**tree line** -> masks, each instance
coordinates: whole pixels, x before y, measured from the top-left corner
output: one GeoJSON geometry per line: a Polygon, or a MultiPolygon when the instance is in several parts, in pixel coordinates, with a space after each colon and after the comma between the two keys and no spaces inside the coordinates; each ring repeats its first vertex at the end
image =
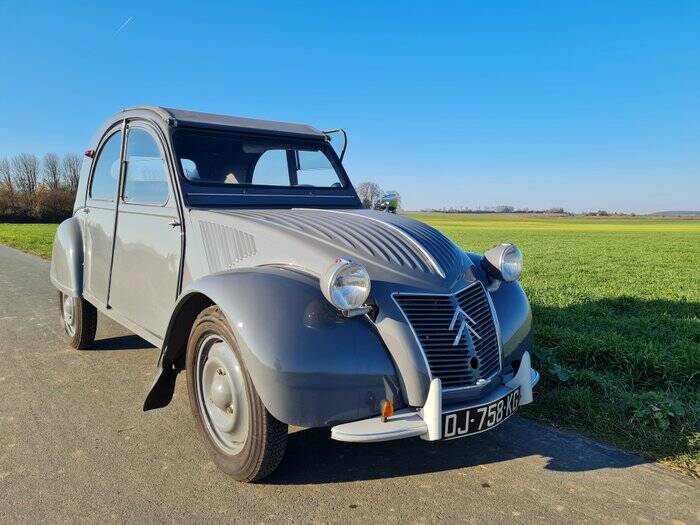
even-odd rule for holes
{"type": "Polygon", "coordinates": [[[422,212],[432,212],[458,214],[487,214],[491,213],[506,214],[538,214],[568,216],[595,216],[599,217],[618,216],[629,216],[634,217],[638,215],[634,213],[610,212],[602,209],[589,211],[575,212],[568,211],[561,207],[554,207],[543,209],[520,208],[507,205],[499,205],[497,206],[491,206],[471,208],[466,206],[458,207],[451,207],[431,208],[418,210],[422,212]]]}
{"type": "Polygon", "coordinates": [[[507,205],[497,205],[495,206],[490,206],[471,208],[467,206],[456,207],[454,206],[450,207],[432,208],[421,210],[419,211],[461,214],[486,214],[490,213],[507,214],[537,214],[560,215],[572,215],[574,214],[561,207],[554,207],[543,209],[533,209],[525,207],[523,208],[507,205]]]}
{"type": "Polygon", "coordinates": [[[80,173],[82,159],[80,155],[70,153],[60,156],[55,153],[47,153],[40,160],[37,155],[29,153],[20,153],[10,158],[0,158],[0,222],[60,222],[72,214],[80,173]]]}

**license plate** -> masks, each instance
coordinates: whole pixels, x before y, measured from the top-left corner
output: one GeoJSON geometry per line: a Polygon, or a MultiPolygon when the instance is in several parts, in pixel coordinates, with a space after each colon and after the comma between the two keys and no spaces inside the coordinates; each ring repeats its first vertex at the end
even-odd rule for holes
{"type": "Polygon", "coordinates": [[[485,405],[468,408],[442,414],[442,439],[453,439],[485,431],[495,427],[513,414],[518,408],[521,389],[517,388],[501,398],[485,405]]]}

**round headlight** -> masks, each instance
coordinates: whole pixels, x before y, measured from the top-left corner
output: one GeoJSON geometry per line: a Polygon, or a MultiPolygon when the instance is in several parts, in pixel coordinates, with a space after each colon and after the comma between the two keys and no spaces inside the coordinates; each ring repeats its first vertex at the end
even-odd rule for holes
{"type": "Polygon", "coordinates": [[[327,270],[321,280],[321,288],[324,295],[330,303],[340,310],[346,311],[355,309],[363,306],[369,295],[371,287],[371,282],[367,270],[360,264],[345,260],[339,260],[327,270]]]}
{"type": "Polygon", "coordinates": [[[500,270],[503,280],[510,282],[518,279],[522,272],[523,268],[523,257],[521,252],[515,245],[510,244],[503,253],[500,262],[500,270]]]}
{"type": "Polygon", "coordinates": [[[501,280],[509,282],[517,280],[521,274],[523,269],[523,257],[521,252],[515,245],[508,243],[503,243],[488,250],[484,255],[482,260],[482,264],[488,272],[494,277],[501,280]]]}

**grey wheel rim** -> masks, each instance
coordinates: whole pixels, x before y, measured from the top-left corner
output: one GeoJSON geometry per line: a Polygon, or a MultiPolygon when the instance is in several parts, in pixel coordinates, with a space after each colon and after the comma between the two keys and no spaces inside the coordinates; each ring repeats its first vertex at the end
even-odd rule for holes
{"type": "Polygon", "coordinates": [[[248,435],[250,418],[244,373],[234,351],[219,335],[209,335],[200,342],[198,349],[195,376],[198,406],[206,429],[217,446],[229,454],[236,454],[242,450],[248,435]]]}
{"type": "Polygon", "coordinates": [[[75,307],[73,298],[65,295],[62,295],[62,315],[64,326],[66,332],[69,336],[73,336],[75,333],[75,307]]]}

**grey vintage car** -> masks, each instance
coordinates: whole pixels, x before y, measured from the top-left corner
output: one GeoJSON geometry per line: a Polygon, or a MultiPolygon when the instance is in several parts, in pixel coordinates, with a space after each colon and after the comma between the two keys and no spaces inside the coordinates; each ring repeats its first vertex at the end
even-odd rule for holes
{"type": "Polygon", "coordinates": [[[275,470],[284,455],[288,426],[329,427],[332,439],[354,442],[371,442],[419,436],[428,441],[462,437],[492,429],[532,399],[532,387],[540,377],[531,367],[531,309],[518,280],[523,256],[513,244],[500,244],[483,255],[465,252],[433,228],[408,217],[363,209],[342,165],[345,132],[323,132],[306,125],[257,120],[154,107],[134,107],[115,114],[99,129],[85,154],[73,216],[58,226],[53,249],[51,281],[59,291],[62,321],[73,348],[86,349],[94,342],[98,310],[161,349],[154,382],[144,402],[144,411],[168,405],[180,370],[186,373],[190,403],[197,426],[217,466],[240,481],[255,481],[275,470]]]}

